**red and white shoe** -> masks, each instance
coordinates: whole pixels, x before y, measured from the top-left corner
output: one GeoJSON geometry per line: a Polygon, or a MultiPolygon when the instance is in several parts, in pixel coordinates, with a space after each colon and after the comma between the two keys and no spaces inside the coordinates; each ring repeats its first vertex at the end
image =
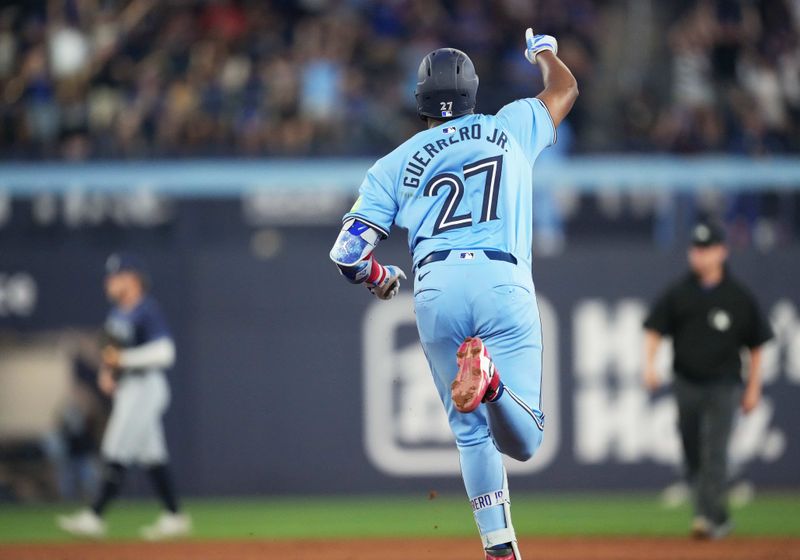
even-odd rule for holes
{"type": "Polygon", "coordinates": [[[458,374],[451,385],[451,397],[457,410],[463,413],[473,412],[481,402],[494,400],[498,395],[501,384],[499,375],[485,346],[479,337],[467,337],[457,351],[458,374]]]}

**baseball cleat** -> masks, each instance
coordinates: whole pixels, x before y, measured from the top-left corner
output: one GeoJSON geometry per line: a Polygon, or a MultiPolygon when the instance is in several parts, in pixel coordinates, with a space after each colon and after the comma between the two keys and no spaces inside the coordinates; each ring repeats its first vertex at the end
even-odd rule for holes
{"type": "Polygon", "coordinates": [[[467,337],[457,351],[458,373],[451,386],[451,397],[457,410],[463,413],[473,412],[481,402],[495,399],[498,395],[500,384],[499,375],[484,344],[479,337],[467,337]]]}
{"type": "Polygon", "coordinates": [[[142,538],[149,541],[156,541],[177,538],[187,536],[191,533],[192,527],[191,519],[188,515],[165,512],[160,515],[156,522],[151,525],[143,527],[140,531],[142,538]]]}
{"type": "Polygon", "coordinates": [[[727,521],[720,523],[714,523],[702,516],[698,516],[693,519],[691,526],[691,536],[696,539],[703,540],[709,539],[714,540],[725,538],[733,531],[733,522],[727,521]]]}
{"type": "Polygon", "coordinates": [[[721,539],[728,537],[733,530],[734,527],[732,521],[726,521],[719,524],[715,524],[712,528],[710,535],[710,538],[714,540],[721,539]]]}
{"type": "Polygon", "coordinates": [[[710,538],[712,528],[712,524],[706,517],[700,516],[696,516],[692,521],[690,531],[692,538],[699,539],[706,539],[710,538]]]}
{"type": "Polygon", "coordinates": [[[63,530],[79,537],[98,538],[104,537],[106,533],[106,524],[95,512],[89,509],[85,509],[71,515],[59,516],[57,519],[58,526],[63,530]]]}
{"type": "Polygon", "coordinates": [[[502,546],[502,547],[487,549],[485,551],[485,560],[517,560],[517,559],[511,546],[502,546]]]}

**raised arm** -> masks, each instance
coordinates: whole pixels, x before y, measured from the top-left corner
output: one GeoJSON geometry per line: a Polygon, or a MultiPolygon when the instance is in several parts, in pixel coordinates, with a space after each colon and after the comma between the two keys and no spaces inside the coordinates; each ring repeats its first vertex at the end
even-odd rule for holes
{"type": "Polygon", "coordinates": [[[526,47],[525,56],[533,64],[538,64],[541,68],[544,84],[544,90],[536,97],[544,103],[552,117],[555,128],[567,116],[579,94],[577,82],[569,69],[557,56],[558,45],[554,37],[547,35],[534,35],[532,29],[528,28],[526,32],[526,47]]]}

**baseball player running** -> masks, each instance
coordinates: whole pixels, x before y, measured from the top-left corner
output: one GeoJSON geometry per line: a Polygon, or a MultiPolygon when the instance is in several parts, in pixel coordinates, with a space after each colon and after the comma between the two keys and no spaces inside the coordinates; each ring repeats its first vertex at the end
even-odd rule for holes
{"type": "Polygon", "coordinates": [[[557,39],[527,30],[525,58],[542,69],[545,88],[537,97],[518,100],[506,105],[495,115],[474,114],[479,79],[467,54],[448,47],[428,53],[419,66],[416,96],[419,115],[429,126],[373,165],[360,188],[360,196],[343,221],[343,227],[329,255],[351,283],[364,283],[377,298],[388,300],[397,294],[404,272],[397,266],[379,264],[373,253],[378,241],[387,237],[393,223],[408,230],[415,271],[414,298],[419,336],[457,443],[463,477],[487,559],[521,559],[510,515],[509,494],[501,453],[522,461],[530,459],[542,441],[544,418],[540,403],[542,338],[531,269],[532,223],[532,166],[539,153],[556,141],[556,128],[570,110],[578,94],[577,83],[568,68],[557,58],[557,39]]]}
{"type": "Polygon", "coordinates": [[[61,516],[57,521],[61,528],[76,535],[98,538],[105,535],[107,525],[102,518],[108,504],[119,493],[126,469],[136,462],[145,467],[165,510],[154,524],[143,528],[140,532],[145,539],[156,540],[187,535],[191,529],[190,517],[180,513],[168,467],[168,458],[161,418],[167,408],[170,396],[165,371],[174,364],[175,348],[169,329],[158,304],[147,292],[149,282],[145,267],[139,259],[129,254],[114,254],[107,259],[105,288],[108,298],[114,305],[105,323],[105,333],[109,343],[103,350],[103,362],[98,375],[98,382],[102,391],[113,398],[113,408],[103,437],[101,452],[104,463],[104,474],[100,493],[91,507],[69,516],[61,516]]]}

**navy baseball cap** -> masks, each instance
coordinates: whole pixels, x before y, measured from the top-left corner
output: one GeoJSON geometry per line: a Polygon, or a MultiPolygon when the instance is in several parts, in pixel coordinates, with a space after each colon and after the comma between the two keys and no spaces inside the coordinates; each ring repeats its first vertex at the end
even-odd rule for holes
{"type": "Polygon", "coordinates": [[[105,265],[106,275],[109,276],[124,272],[129,272],[137,274],[143,278],[147,278],[148,275],[146,266],[143,260],[136,255],[129,253],[119,252],[111,254],[107,259],[105,265]]]}
{"type": "Polygon", "coordinates": [[[693,228],[691,234],[691,245],[695,247],[707,247],[724,243],[725,239],[725,233],[723,229],[720,225],[713,222],[705,221],[696,224],[693,228]]]}

